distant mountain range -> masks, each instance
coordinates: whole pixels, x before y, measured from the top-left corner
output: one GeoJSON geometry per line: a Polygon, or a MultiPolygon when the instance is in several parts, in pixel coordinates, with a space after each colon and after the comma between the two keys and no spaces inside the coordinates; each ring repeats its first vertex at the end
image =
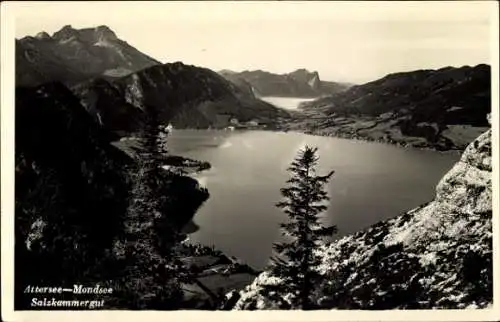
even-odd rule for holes
{"type": "Polygon", "coordinates": [[[114,32],[107,26],[99,26],[95,28],[75,29],[68,25],[51,36],[45,32],[40,32],[34,37],[28,36],[16,41],[16,84],[24,86],[34,86],[53,81],[58,81],[71,85],[95,77],[104,77],[111,78],[123,76],[161,63],[139,51],[124,41],[118,38],[114,32]]]}
{"type": "Polygon", "coordinates": [[[364,84],[353,86],[345,91],[334,94],[300,105],[304,112],[296,117],[296,122],[292,122],[291,129],[300,129],[317,134],[348,137],[442,149],[462,149],[489,126],[487,116],[491,109],[491,71],[490,66],[482,64],[474,67],[466,66],[458,68],[448,67],[436,70],[421,70],[388,75],[378,80],[364,84]]]}
{"type": "Polygon", "coordinates": [[[103,126],[119,136],[133,135],[141,125],[144,105],[153,105],[162,110],[162,121],[171,123],[178,128],[222,128],[236,124],[247,123],[258,124],[258,128],[276,128],[284,130],[295,130],[314,134],[345,137],[440,149],[462,149],[488,127],[487,115],[490,111],[490,69],[489,65],[465,66],[460,68],[448,67],[437,70],[423,70],[391,74],[375,81],[360,85],[322,81],[317,72],[300,69],[287,74],[279,75],[260,70],[239,72],[224,70],[218,72],[177,62],[164,64],[142,53],[121,39],[107,26],[79,29],[65,26],[51,36],[44,32],[16,40],[16,85],[30,87],[46,83],[59,82],[70,88],[91,115],[103,126]],[[301,97],[319,98],[303,105],[300,113],[290,113],[260,100],[264,96],[301,97]]]}
{"type": "Polygon", "coordinates": [[[323,95],[338,93],[343,91],[350,87],[350,84],[324,81],[320,79],[318,72],[311,72],[305,69],[299,69],[295,71],[287,74],[275,74],[261,70],[237,72],[226,70],[219,71],[219,73],[232,82],[251,91],[258,96],[272,96],[295,97],[319,97],[323,95]]]}
{"type": "MultiPolygon", "coordinates": [[[[191,128],[226,127],[235,122],[255,121],[262,126],[271,127],[278,116],[287,116],[286,112],[256,98],[252,92],[229,81],[211,70],[177,63],[163,64],[139,51],[121,39],[107,26],[100,26],[95,28],[75,29],[70,26],[66,26],[50,36],[43,31],[34,37],[26,37],[16,41],[16,82],[17,86],[30,87],[48,83],[59,82],[70,88],[97,122],[119,136],[131,135],[140,128],[143,117],[143,107],[148,104],[158,107],[161,111],[162,122],[171,122],[177,128],[191,128]]],[[[48,88],[56,90],[60,87],[53,86],[48,88]]]]}

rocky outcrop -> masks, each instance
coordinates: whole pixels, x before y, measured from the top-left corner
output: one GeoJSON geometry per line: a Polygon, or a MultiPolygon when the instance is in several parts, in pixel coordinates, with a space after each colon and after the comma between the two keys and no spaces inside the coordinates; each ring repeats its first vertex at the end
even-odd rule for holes
{"type": "Polygon", "coordinates": [[[299,69],[291,73],[279,75],[260,70],[252,71],[236,72],[225,70],[218,72],[223,76],[239,86],[246,88],[250,85],[253,94],[260,96],[306,97],[318,97],[323,95],[336,93],[347,89],[349,85],[341,83],[329,82],[325,82],[320,79],[318,72],[311,72],[305,69],[299,69]]]}
{"type": "Polygon", "coordinates": [[[440,150],[457,149],[462,150],[480,133],[486,131],[489,126],[485,118],[490,111],[491,96],[490,81],[491,76],[490,67],[486,65],[479,65],[474,67],[453,68],[449,67],[437,70],[428,70],[391,74],[381,79],[361,85],[354,86],[343,92],[302,104],[303,113],[298,113],[294,119],[284,126],[290,130],[306,131],[314,134],[361,139],[421,147],[428,147],[440,150]]]}
{"type": "Polygon", "coordinates": [[[34,37],[28,36],[16,41],[16,85],[21,86],[34,86],[49,82],[56,81],[71,85],[95,77],[102,77],[113,78],[123,76],[160,63],[154,59],[142,53],[124,41],[118,38],[114,32],[107,26],[100,26],[93,28],[75,29],[68,25],[50,36],[45,32],[40,32],[34,37]]]}
{"type": "Polygon", "coordinates": [[[244,122],[252,120],[256,120],[266,125],[271,125],[277,117],[287,115],[287,113],[267,103],[250,96],[235,85],[211,70],[177,62],[168,64],[154,66],[112,81],[100,80],[81,84],[72,88],[74,93],[79,96],[87,110],[106,127],[122,135],[130,134],[140,127],[144,106],[153,106],[159,110],[162,122],[171,124],[177,128],[207,128],[211,127],[222,128],[230,125],[231,118],[244,122]]]}
{"type": "MultiPolygon", "coordinates": [[[[317,288],[313,298],[320,309],[424,309],[445,308],[449,309],[472,308],[484,308],[492,305],[492,178],[491,131],[487,131],[471,143],[464,152],[460,160],[442,179],[437,186],[435,199],[430,202],[393,219],[381,222],[365,230],[324,245],[318,251],[324,258],[318,269],[325,279],[317,288]]],[[[280,283],[280,279],[264,272],[244,290],[232,296],[240,299],[234,304],[235,309],[276,309],[292,294],[283,294],[281,303],[265,297],[260,290],[264,284],[280,283]]]]}
{"type": "Polygon", "coordinates": [[[319,74],[317,71],[309,72],[308,70],[304,69],[299,69],[295,71],[288,74],[290,78],[300,83],[307,83],[312,90],[314,91],[321,92],[322,90],[322,84],[320,79],[319,74]]]}

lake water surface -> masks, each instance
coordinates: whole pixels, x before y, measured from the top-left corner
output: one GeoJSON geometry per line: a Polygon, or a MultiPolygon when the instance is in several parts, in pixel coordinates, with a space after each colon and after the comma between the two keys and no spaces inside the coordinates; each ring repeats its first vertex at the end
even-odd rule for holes
{"type": "Polygon", "coordinates": [[[201,228],[189,237],[194,241],[214,246],[227,254],[238,257],[256,268],[262,268],[267,263],[272,251],[272,244],[280,238],[279,224],[287,218],[274,204],[281,199],[280,190],[289,176],[286,170],[299,149],[306,144],[318,147],[320,159],[319,170],[325,172],[332,169],[336,171],[328,186],[331,200],[329,208],[324,217],[325,224],[337,224],[339,231],[338,237],[361,230],[381,220],[393,217],[432,199],[435,193],[435,185],[459,158],[458,153],[442,153],[412,149],[405,149],[390,145],[293,133],[257,131],[174,130],[169,140],[170,149],[173,153],[200,160],[209,161],[213,168],[198,175],[197,179],[209,189],[210,197],[194,217],[194,222],[201,228]]]}
{"type": "Polygon", "coordinates": [[[300,103],[314,100],[314,98],[308,98],[286,97],[281,97],[267,96],[263,96],[265,97],[260,97],[260,99],[276,106],[279,107],[286,109],[293,109],[291,110],[297,109],[300,103]]]}

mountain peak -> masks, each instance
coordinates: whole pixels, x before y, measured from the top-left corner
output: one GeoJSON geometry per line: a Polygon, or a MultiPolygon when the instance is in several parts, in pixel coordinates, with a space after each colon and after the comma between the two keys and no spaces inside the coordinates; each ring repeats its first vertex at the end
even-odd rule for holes
{"type": "Polygon", "coordinates": [[[289,76],[298,80],[306,83],[313,89],[320,92],[321,84],[318,71],[312,71],[312,72],[304,68],[301,69],[298,69],[293,72],[289,74],[289,76]]]}
{"type": "Polygon", "coordinates": [[[62,27],[61,31],[63,31],[76,30],[70,25],[66,25],[62,27]]]}
{"type": "Polygon", "coordinates": [[[53,34],[53,38],[59,40],[64,40],[68,39],[72,37],[76,37],[80,40],[86,42],[93,42],[98,41],[103,39],[113,41],[118,39],[118,38],[114,31],[105,25],[100,25],[96,27],[92,28],[75,29],[70,25],[65,25],[58,31],[53,34]]]}
{"type": "Polygon", "coordinates": [[[62,39],[67,39],[72,37],[73,36],[77,36],[78,32],[79,31],[75,29],[70,25],[65,25],[58,31],[54,33],[52,37],[59,40],[62,39]]]}
{"type": "Polygon", "coordinates": [[[307,73],[307,74],[311,73],[308,69],[304,68],[300,68],[291,73],[307,73]]]}
{"type": "Polygon", "coordinates": [[[35,75],[37,70],[43,70],[44,77],[31,78],[25,76],[26,84],[38,84],[43,80],[56,80],[73,84],[89,78],[97,77],[116,78],[160,63],[124,41],[120,40],[114,32],[106,25],[97,25],[77,29],[67,24],[53,34],[52,38],[45,32],[38,33],[36,37],[25,37],[17,44],[19,48],[16,52],[16,65],[20,76],[22,70],[31,70],[35,75]],[[36,57],[32,53],[33,49],[37,51],[36,57]]]}
{"type": "Polygon", "coordinates": [[[101,25],[95,28],[95,32],[97,36],[98,39],[104,38],[110,40],[114,40],[118,39],[118,38],[113,30],[111,30],[108,26],[104,25],[101,25]]]}
{"type": "Polygon", "coordinates": [[[319,73],[316,71],[309,71],[308,69],[302,68],[300,69],[298,69],[290,73],[289,75],[303,77],[309,77],[313,78],[315,77],[319,78],[319,73]]]}
{"type": "Polygon", "coordinates": [[[36,34],[35,38],[40,39],[51,39],[50,35],[46,32],[43,31],[36,34]]]}

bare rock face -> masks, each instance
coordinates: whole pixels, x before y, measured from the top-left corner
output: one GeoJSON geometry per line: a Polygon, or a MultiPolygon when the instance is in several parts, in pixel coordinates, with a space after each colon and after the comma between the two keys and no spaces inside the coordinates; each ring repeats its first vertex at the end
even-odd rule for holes
{"type": "Polygon", "coordinates": [[[45,32],[40,32],[34,37],[26,37],[16,41],[16,84],[23,86],[34,86],[48,82],[56,81],[71,85],[96,77],[103,77],[111,78],[123,76],[160,63],[154,59],[141,52],[122,40],[107,26],[100,26],[93,28],[76,29],[67,24],[60,30],[54,33],[52,37],[45,32]]]}
{"type": "MultiPolygon", "coordinates": [[[[470,308],[484,308],[492,305],[492,198],[491,131],[487,131],[471,143],[464,152],[460,160],[442,179],[437,186],[435,200],[393,219],[381,222],[365,230],[325,245],[319,251],[323,256],[323,262],[318,269],[325,277],[324,282],[317,286],[314,299],[320,309],[420,309],[443,308],[451,309],[470,308]]],[[[262,295],[260,291],[266,284],[280,283],[280,279],[264,272],[240,294],[234,309],[267,309],[280,308],[292,294],[283,294],[281,301],[271,300],[262,295]]]]}
{"type": "Polygon", "coordinates": [[[491,145],[491,131],[482,135],[467,147],[459,163],[453,167],[441,181],[437,188],[436,202],[451,207],[452,212],[466,216],[483,215],[491,212],[491,176],[492,168],[491,145]]]}

